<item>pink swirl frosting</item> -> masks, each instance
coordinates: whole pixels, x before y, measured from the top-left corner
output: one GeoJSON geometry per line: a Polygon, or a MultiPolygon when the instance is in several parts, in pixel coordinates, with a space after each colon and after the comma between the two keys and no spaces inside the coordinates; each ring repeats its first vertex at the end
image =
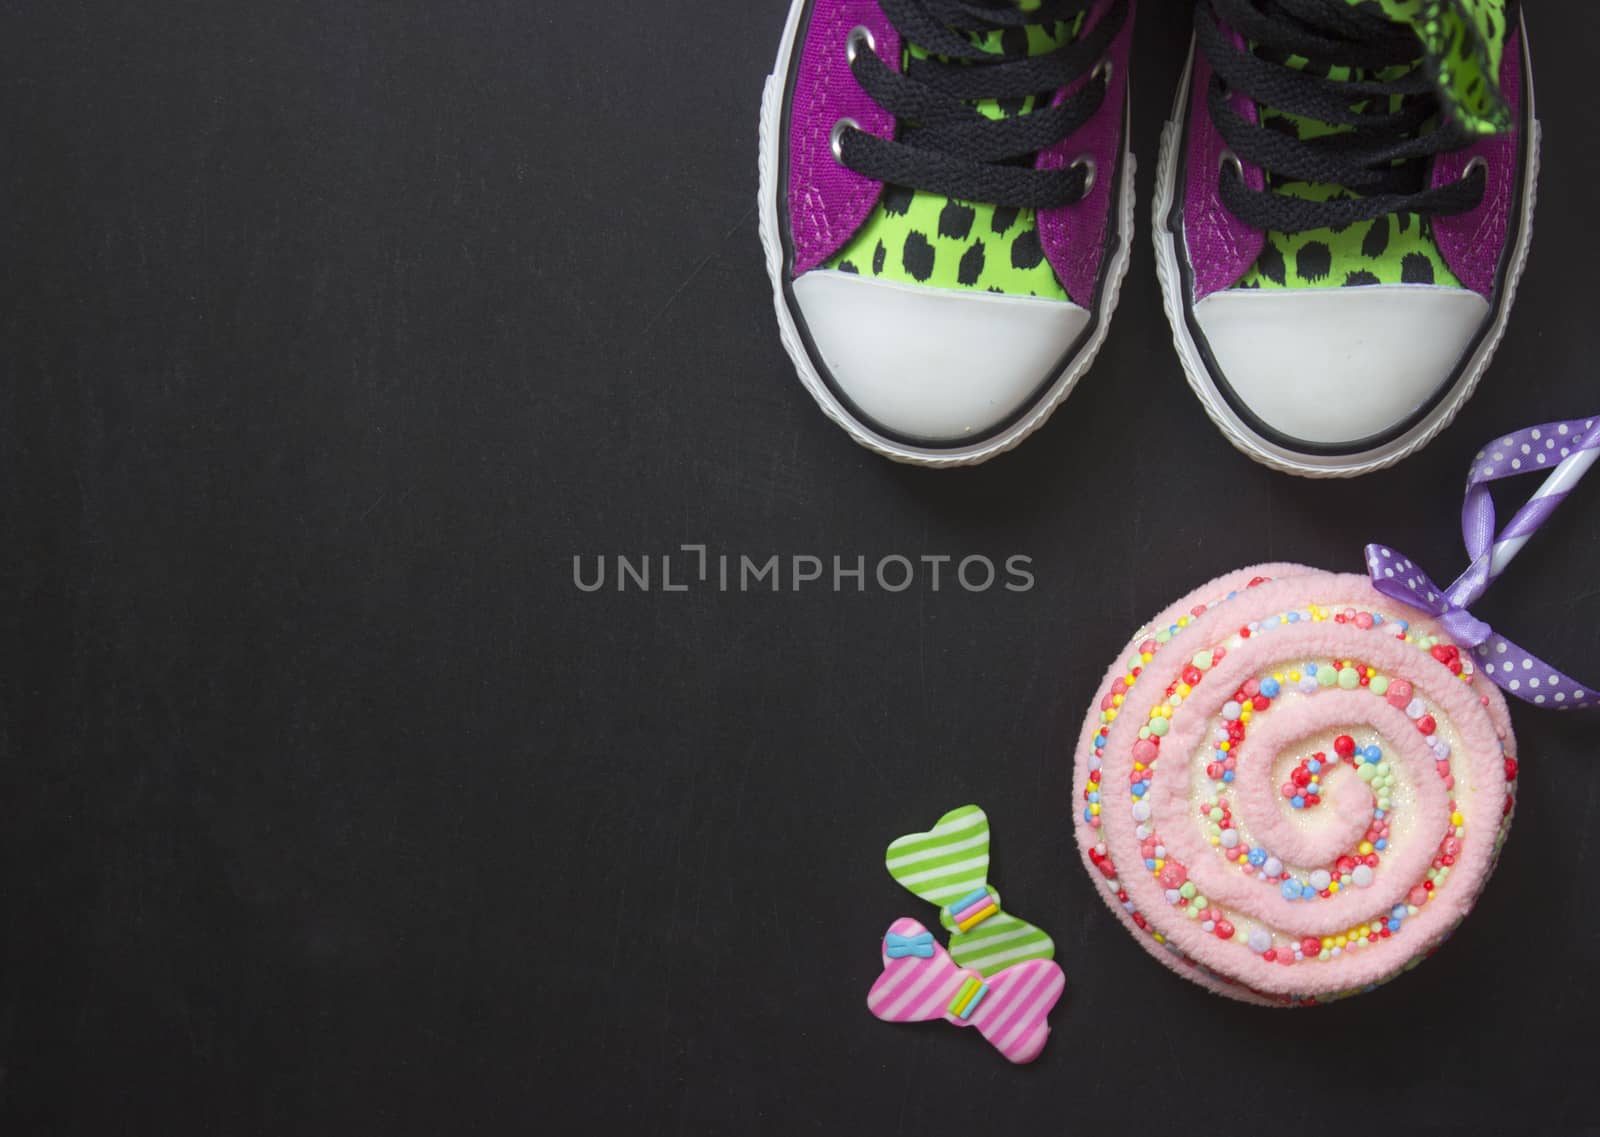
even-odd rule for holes
{"type": "Polygon", "coordinates": [[[1178,972],[1232,998],[1275,1005],[1307,1005],[1369,990],[1435,949],[1469,911],[1493,867],[1510,821],[1516,766],[1508,713],[1497,689],[1465,665],[1439,627],[1384,598],[1363,578],[1276,564],[1234,573],[1181,600],[1136,637],[1107,675],[1079,740],[1075,776],[1076,822],[1081,852],[1113,911],[1149,951],[1178,972]],[[1319,771],[1310,810],[1283,773],[1297,761],[1319,771]]]}

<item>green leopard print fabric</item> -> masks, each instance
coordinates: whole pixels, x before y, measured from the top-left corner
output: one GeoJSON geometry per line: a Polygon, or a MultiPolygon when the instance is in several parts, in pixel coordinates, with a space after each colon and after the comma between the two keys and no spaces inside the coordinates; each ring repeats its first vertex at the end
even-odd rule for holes
{"type": "MultiPolygon", "coordinates": [[[[1346,227],[1295,233],[1268,232],[1261,257],[1234,287],[1248,289],[1291,289],[1364,286],[1380,284],[1422,284],[1463,287],[1437,249],[1427,218],[1416,214],[1399,214],[1346,227]]],[[[1506,31],[1505,0],[1349,0],[1350,4],[1379,6],[1389,18],[1414,24],[1426,53],[1417,65],[1430,68],[1439,82],[1449,113],[1475,131],[1500,121],[1492,107],[1504,105],[1496,86],[1484,81],[1484,74],[1497,75],[1506,31]]],[[[1307,139],[1345,129],[1263,107],[1261,125],[1307,139]]],[[[1346,192],[1332,186],[1272,179],[1269,186],[1276,191],[1313,200],[1325,200],[1346,192]]],[[[1329,68],[1329,77],[1344,80],[1369,78],[1348,68],[1329,68]]],[[[1407,73],[1403,68],[1369,77],[1387,82],[1407,73]]],[[[1284,62],[1303,66],[1308,62],[1295,57],[1284,62]]]]}
{"type": "Polygon", "coordinates": [[[945,288],[1063,299],[1068,298],[1044,255],[1033,211],[964,202],[925,192],[888,185],[873,215],[846,248],[826,267],[849,273],[864,273],[880,279],[945,288]]]}
{"type": "Polygon", "coordinates": [[[1324,230],[1295,234],[1269,233],[1261,257],[1236,287],[1255,289],[1354,287],[1382,284],[1433,284],[1460,288],[1462,284],[1442,259],[1424,218],[1414,214],[1398,214],[1338,230],[1324,230]]]}
{"type": "MultiPolygon", "coordinates": [[[[938,194],[890,185],[863,226],[825,268],[896,282],[945,289],[979,291],[1065,300],[1069,299],[1043,252],[1034,211],[952,199],[938,194]]],[[[998,53],[1005,48],[1017,53],[1023,46],[1019,38],[1026,34],[1028,54],[1042,54],[1074,39],[1082,25],[1081,16],[1073,21],[1009,30],[1010,43],[999,31],[973,40],[980,48],[998,53]]],[[[981,101],[975,107],[990,119],[1027,114],[1039,103],[1031,97],[1019,100],[981,101]]],[[[913,45],[906,53],[913,58],[927,58],[927,54],[913,45]]],[[[1040,0],[1023,0],[1023,10],[1037,9],[1040,0]]]]}
{"type": "Polygon", "coordinates": [[[1423,45],[1427,65],[1455,122],[1470,133],[1489,134],[1509,132],[1513,125],[1511,112],[1497,86],[1510,19],[1506,0],[1346,0],[1353,5],[1375,4],[1391,19],[1413,25],[1423,45]]]}

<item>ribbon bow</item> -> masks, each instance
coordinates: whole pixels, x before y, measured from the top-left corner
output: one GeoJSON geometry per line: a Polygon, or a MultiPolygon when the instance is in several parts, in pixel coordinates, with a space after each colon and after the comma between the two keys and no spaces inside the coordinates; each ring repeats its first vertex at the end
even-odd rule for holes
{"type": "Polygon", "coordinates": [[[903,917],[892,924],[884,939],[883,972],[868,992],[868,1007],[878,1019],[890,1022],[918,1022],[942,1019],[960,1027],[974,1027],[1011,1062],[1019,1064],[1029,1063],[1039,1056],[1049,1036],[1048,1016],[1065,989],[1065,977],[1060,967],[1051,960],[1028,960],[985,977],[972,970],[958,967],[918,921],[903,917]],[[929,956],[893,955],[890,940],[925,938],[931,942],[929,956]]]}
{"type": "Polygon", "coordinates": [[[1600,418],[1546,424],[1508,435],[1478,453],[1470,470],[1462,516],[1464,540],[1472,564],[1451,586],[1442,589],[1410,559],[1382,544],[1367,545],[1366,556],[1371,581],[1382,594],[1435,617],[1451,638],[1471,648],[1483,673],[1509,694],[1537,705],[1558,709],[1600,705],[1600,696],[1497,633],[1467,610],[1476,602],[1600,457],[1600,418]],[[1489,483],[1538,470],[1554,470],[1546,482],[1499,534],[1489,483]]]}
{"type": "Polygon", "coordinates": [[[885,864],[892,877],[913,894],[941,908],[941,924],[950,931],[950,954],[959,965],[987,975],[1022,960],[1054,958],[1054,943],[1040,928],[1000,910],[1000,896],[986,881],[989,859],[989,827],[986,813],[976,805],[966,805],[944,815],[930,831],[900,837],[888,846],[885,864]]]}
{"type": "Polygon", "coordinates": [[[885,936],[884,951],[886,958],[894,959],[915,956],[926,959],[934,955],[934,943],[932,934],[925,931],[915,936],[902,936],[891,931],[885,936]]]}

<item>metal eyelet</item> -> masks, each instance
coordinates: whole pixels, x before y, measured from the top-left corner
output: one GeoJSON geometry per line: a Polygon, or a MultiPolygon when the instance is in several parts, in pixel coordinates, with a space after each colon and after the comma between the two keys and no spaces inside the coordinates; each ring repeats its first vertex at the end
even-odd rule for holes
{"type": "Polygon", "coordinates": [[[849,130],[861,131],[861,126],[856,120],[849,118],[841,118],[834,125],[830,133],[829,140],[830,148],[836,162],[842,165],[843,161],[842,148],[844,131],[849,130]]]}
{"type": "Polygon", "coordinates": [[[1086,154],[1077,158],[1070,164],[1069,169],[1081,169],[1085,171],[1084,183],[1082,193],[1086,198],[1096,184],[1097,174],[1097,163],[1091,155],[1086,154]]]}
{"type": "Polygon", "coordinates": [[[1480,154],[1471,158],[1464,168],[1460,180],[1464,182],[1470,180],[1474,173],[1482,169],[1487,180],[1489,169],[1489,164],[1487,158],[1480,154]]]}
{"type": "Polygon", "coordinates": [[[1091,74],[1091,81],[1102,80],[1109,90],[1115,75],[1115,63],[1111,58],[1101,59],[1091,74]]]}
{"type": "Polygon", "coordinates": [[[1220,156],[1219,170],[1231,166],[1241,182],[1245,181],[1242,163],[1235,153],[1230,149],[1225,149],[1220,156]]]}
{"type": "Polygon", "coordinates": [[[876,55],[876,44],[875,37],[871,30],[863,25],[856,25],[849,33],[847,37],[846,48],[847,63],[853,65],[862,47],[865,46],[868,51],[876,55]]]}

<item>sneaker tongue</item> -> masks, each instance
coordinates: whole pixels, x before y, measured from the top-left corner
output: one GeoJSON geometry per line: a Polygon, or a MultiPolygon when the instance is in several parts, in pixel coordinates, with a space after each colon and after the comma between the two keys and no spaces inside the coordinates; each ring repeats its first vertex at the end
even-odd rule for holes
{"type": "MultiPolygon", "coordinates": [[[[1066,21],[1043,19],[1040,23],[989,32],[985,34],[970,33],[968,37],[977,48],[997,55],[1007,52],[1018,53],[1025,46],[1028,57],[1046,54],[1073,41],[1081,30],[1085,16],[1080,14],[1066,21]]],[[[1023,99],[998,100],[984,99],[970,105],[990,119],[1024,115],[1043,105],[1038,98],[1030,96],[1023,99]]],[[[1043,0],[1009,0],[990,6],[1019,9],[1024,12],[1035,12],[1041,9],[1043,0]]],[[[907,44],[907,55],[912,58],[930,58],[930,53],[915,44],[907,44]]]]}
{"type": "Polygon", "coordinates": [[[1509,29],[1505,0],[1347,0],[1351,5],[1377,11],[1390,20],[1412,27],[1422,44],[1427,67],[1435,79],[1442,100],[1454,123],[1471,134],[1505,133],[1513,128],[1513,115],[1497,84],[1509,29]]]}

